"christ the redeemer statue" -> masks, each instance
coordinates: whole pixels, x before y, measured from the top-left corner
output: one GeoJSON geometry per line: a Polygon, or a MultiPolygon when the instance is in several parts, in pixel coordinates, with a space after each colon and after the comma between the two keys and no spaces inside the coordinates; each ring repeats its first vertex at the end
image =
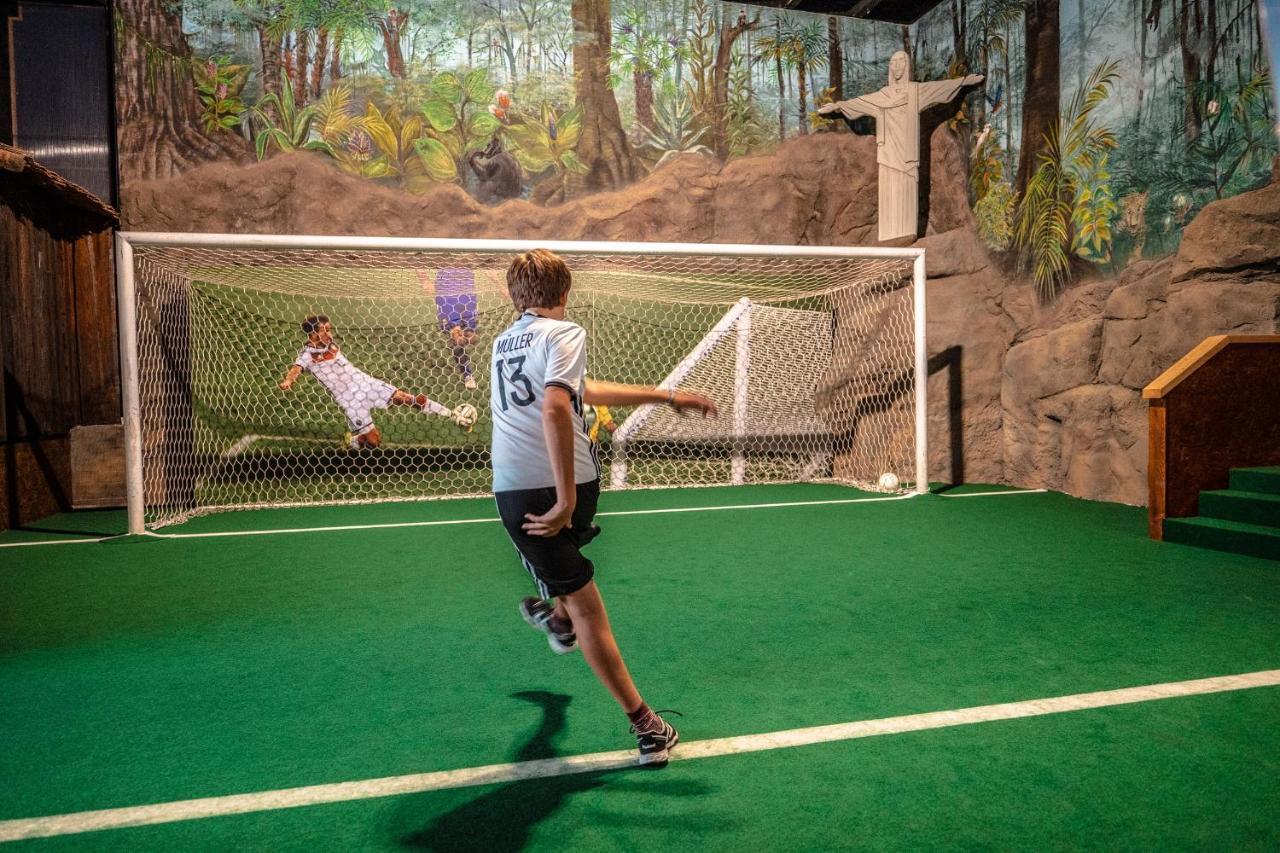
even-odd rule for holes
{"type": "Polygon", "coordinates": [[[980,75],[921,83],[911,82],[909,57],[899,50],[890,59],[888,85],[876,92],[819,107],[819,113],[833,117],[838,112],[847,120],[868,116],[875,118],[878,162],[878,206],[879,240],[884,241],[906,236],[915,237],[917,231],[920,146],[920,113],[925,109],[954,100],[967,87],[981,83],[984,78],[980,75]]]}

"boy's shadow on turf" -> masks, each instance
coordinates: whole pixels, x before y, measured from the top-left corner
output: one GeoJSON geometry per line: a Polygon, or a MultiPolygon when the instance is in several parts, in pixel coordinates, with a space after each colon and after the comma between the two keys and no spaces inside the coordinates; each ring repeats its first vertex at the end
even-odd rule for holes
{"type": "MultiPolygon", "coordinates": [[[[556,813],[575,794],[606,786],[627,773],[625,769],[546,777],[505,783],[434,818],[422,829],[399,838],[403,846],[414,850],[483,851],[498,853],[522,850],[528,843],[533,830],[540,822],[556,813]]],[[[564,728],[571,696],[545,691],[518,691],[514,697],[539,705],[543,712],[539,726],[517,751],[517,762],[556,758],[554,741],[564,728]]],[[[708,788],[700,783],[672,780],[673,784],[661,784],[665,795],[707,794],[708,788]]],[[[406,808],[418,811],[412,800],[406,808]]],[[[414,821],[412,815],[405,815],[403,821],[414,821]]]]}

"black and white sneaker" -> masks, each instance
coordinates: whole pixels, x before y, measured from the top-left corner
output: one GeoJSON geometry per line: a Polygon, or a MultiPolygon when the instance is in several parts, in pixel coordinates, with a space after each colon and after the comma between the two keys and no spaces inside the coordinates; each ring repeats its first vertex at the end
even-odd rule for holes
{"type": "Polygon", "coordinates": [[[576,635],[572,632],[560,633],[553,630],[551,623],[551,619],[554,609],[551,605],[541,599],[526,597],[520,602],[519,611],[523,619],[531,626],[545,633],[551,649],[558,654],[567,654],[577,648],[576,635]]]}
{"type": "Polygon", "coordinates": [[[631,732],[636,735],[639,753],[638,765],[656,769],[665,767],[669,760],[669,753],[679,742],[679,733],[670,723],[660,717],[655,717],[661,725],[660,729],[637,730],[635,726],[631,726],[631,732]]]}

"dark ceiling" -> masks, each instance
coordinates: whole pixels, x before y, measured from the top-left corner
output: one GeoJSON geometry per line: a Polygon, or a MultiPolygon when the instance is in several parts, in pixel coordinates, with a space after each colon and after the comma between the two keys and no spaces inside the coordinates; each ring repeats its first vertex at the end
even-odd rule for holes
{"type": "Polygon", "coordinates": [[[943,0],[747,0],[755,5],[829,15],[837,15],[902,24],[912,24],[943,0]]]}

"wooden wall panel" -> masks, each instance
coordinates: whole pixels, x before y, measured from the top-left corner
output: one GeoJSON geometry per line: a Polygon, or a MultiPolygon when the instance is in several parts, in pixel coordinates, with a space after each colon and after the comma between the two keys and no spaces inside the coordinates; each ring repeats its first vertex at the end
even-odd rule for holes
{"type": "Polygon", "coordinates": [[[5,284],[2,306],[8,322],[5,333],[6,353],[7,438],[11,440],[67,434],[77,407],[67,388],[75,355],[66,351],[66,327],[70,314],[65,305],[68,284],[64,282],[61,245],[48,233],[20,222],[17,230],[13,274],[5,284]]]}
{"type": "Polygon", "coordinates": [[[74,264],[76,283],[76,334],[78,342],[79,405],[78,425],[118,423],[121,415],[121,393],[117,338],[112,232],[104,231],[79,239],[74,245],[74,264]]]}
{"type": "Polygon", "coordinates": [[[0,375],[3,379],[0,413],[0,528],[21,524],[71,506],[72,484],[68,434],[73,427],[90,424],[118,424],[121,416],[115,311],[111,223],[106,215],[77,208],[58,195],[72,190],[48,187],[32,180],[30,168],[23,172],[0,171],[0,375]]]}
{"type": "Polygon", "coordinates": [[[1148,495],[1149,538],[1163,540],[1163,522],[1166,517],[1165,499],[1167,488],[1166,482],[1167,470],[1167,444],[1166,440],[1167,424],[1165,403],[1163,399],[1151,400],[1148,412],[1149,428],[1148,467],[1149,490],[1148,495]]]}
{"type": "Polygon", "coordinates": [[[0,528],[25,526],[51,514],[69,509],[71,475],[69,453],[69,439],[65,437],[54,437],[31,441],[13,441],[0,446],[0,528]]]}
{"type": "Polygon", "coordinates": [[[1226,488],[1229,468],[1280,465],[1280,343],[1230,344],[1184,380],[1167,395],[1165,517],[1182,517],[1198,515],[1198,497],[1201,490],[1226,488]]]}
{"type": "Polygon", "coordinates": [[[1142,393],[1149,403],[1149,533],[1153,539],[1162,539],[1164,519],[1197,516],[1200,492],[1227,488],[1232,468],[1280,465],[1280,334],[1234,334],[1208,337],[1148,385],[1142,393]]]}

